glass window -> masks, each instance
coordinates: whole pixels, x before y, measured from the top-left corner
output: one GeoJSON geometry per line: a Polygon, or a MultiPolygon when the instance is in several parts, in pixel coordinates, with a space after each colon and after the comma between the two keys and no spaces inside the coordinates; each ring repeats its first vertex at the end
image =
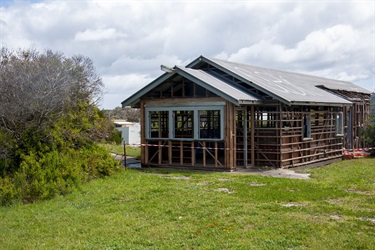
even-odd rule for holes
{"type": "Polygon", "coordinates": [[[199,138],[207,138],[220,139],[221,137],[221,129],[220,131],[221,125],[220,110],[200,110],[199,113],[199,138]]]}

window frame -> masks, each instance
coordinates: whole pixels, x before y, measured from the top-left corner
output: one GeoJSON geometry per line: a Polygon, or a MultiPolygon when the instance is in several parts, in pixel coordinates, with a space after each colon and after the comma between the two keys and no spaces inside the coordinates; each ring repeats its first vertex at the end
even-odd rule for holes
{"type": "Polygon", "coordinates": [[[303,117],[302,126],[302,139],[305,140],[312,140],[311,121],[311,113],[304,113],[302,119],[303,117]]]}
{"type": "Polygon", "coordinates": [[[167,140],[190,141],[198,140],[201,141],[220,141],[224,140],[224,104],[220,104],[216,105],[209,104],[208,103],[206,107],[203,103],[198,106],[190,106],[186,105],[172,106],[164,106],[152,107],[154,106],[145,107],[145,136],[146,140],[167,140]],[[200,138],[200,111],[219,111],[220,118],[220,138],[200,138]],[[190,138],[179,138],[175,136],[175,111],[193,111],[193,136],[190,138]],[[168,112],[168,116],[169,128],[168,138],[160,138],[151,137],[151,121],[150,112],[153,111],[164,111],[168,112]]]}
{"type": "Polygon", "coordinates": [[[336,113],[335,124],[336,122],[335,126],[336,136],[344,136],[344,117],[343,112],[338,112],[336,113]]]}
{"type": "Polygon", "coordinates": [[[205,109],[203,110],[199,110],[197,111],[198,123],[198,134],[199,140],[213,140],[222,138],[222,128],[223,122],[221,118],[223,117],[222,112],[221,110],[215,109],[213,110],[209,109],[205,109]],[[205,122],[208,124],[212,123],[213,127],[212,129],[210,124],[206,130],[207,130],[207,132],[213,131],[213,133],[214,137],[202,137],[202,132],[204,129],[203,130],[201,126],[202,124],[202,118],[204,118],[204,115],[200,113],[203,112],[208,112],[205,116],[207,120],[203,122],[205,122]],[[218,120],[219,126],[220,127],[216,128],[215,120],[214,122],[210,121],[210,119],[218,120]],[[219,130],[219,138],[215,137],[216,133],[215,134],[215,130],[219,130]],[[218,112],[218,114],[214,113],[218,112]]]}
{"type": "Polygon", "coordinates": [[[163,136],[159,136],[162,135],[166,132],[162,130],[164,127],[165,124],[169,134],[169,116],[170,115],[165,116],[165,113],[162,117],[161,113],[166,111],[153,110],[155,111],[150,111],[148,114],[149,122],[148,127],[149,125],[149,138],[156,139],[160,138],[164,138],[165,139],[169,137],[169,135],[167,137],[163,136]],[[158,130],[157,132],[158,136],[157,137],[153,137],[152,133],[156,131],[153,130],[153,123],[152,112],[157,112],[158,114],[158,118],[157,122],[158,126],[158,130]],[[162,120],[164,119],[167,118],[167,123],[166,123],[162,120]]]}

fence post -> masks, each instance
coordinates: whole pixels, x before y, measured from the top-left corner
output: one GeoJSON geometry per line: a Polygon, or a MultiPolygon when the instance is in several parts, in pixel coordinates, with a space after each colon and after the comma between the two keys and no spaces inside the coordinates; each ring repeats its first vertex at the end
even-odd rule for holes
{"type": "Polygon", "coordinates": [[[126,164],[126,142],[125,140],[123,145],[124,155],[124,167],[126,170],[127,165],[126,164]]]}

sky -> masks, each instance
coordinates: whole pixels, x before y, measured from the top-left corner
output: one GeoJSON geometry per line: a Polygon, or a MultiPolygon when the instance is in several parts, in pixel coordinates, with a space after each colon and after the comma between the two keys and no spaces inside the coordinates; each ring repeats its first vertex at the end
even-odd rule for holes
{"type": "Polygon", "coordinates": [[[10,49],[35,48],[41,52],[47,49],[63,53],[67,56],[82,55],[90,57],[93,61],[97,72],[102,78],[105,89],[100,108],[109,109],[121,106],[121,102],[163,73],[160,69],[161,64],[171,67],[176,65],[185,66],[201,55],[257,66],[302,73],[352,82],[370,91],[374,91],[375,85],[375,0],[349,1],[318,0],[290,1],[208,1],[136,1],[112,0],[0,0],[0,46],[10,49]]]}

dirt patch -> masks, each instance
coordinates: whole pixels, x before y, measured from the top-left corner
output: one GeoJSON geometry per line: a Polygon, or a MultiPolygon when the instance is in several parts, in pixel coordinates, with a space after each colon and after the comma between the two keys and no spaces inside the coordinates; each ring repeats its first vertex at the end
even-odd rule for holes
{"type": "Polygon", "coordinates": [[[339,220],[343,217],[341,217],[337,215],[331,215],[330,218],[334,220],[339,220]]]}
{"type": "Polygon", "coordinates": [[[191,178],[187,176],[175,176],[162,174],[156,173],[153,174],[157,176],[160,178],[170,179],[177,180],[190,180],[191,178]]]}
{"type": "Polygon", "coordinates": [[[352,189],[346,189],[348,190],[344,190],[346,191],[344,192],[353,193],[364,195],[373,195],[374,193],[375,192],[368,191],[364,191],[352,189]]]}
{"type": "Polygon", "coordinates": [[[283,204],[279,204],[283,207],[300,207],[307,206],[307,204],[305,203],[285,203],[283,204]]]}
{"type": "Polygon", "coordinates": [[[186,176],[173,176],[169,177],[164,177],[167,178],[168,178],[176,180],[190,180],[190,177],[186,176]]]}
{"type": "Polygon", "coordinates": [[[206,181],[202,182],[196,184],[198,185],[209,185],[213,183],[211,182],[206,181]]]}
{"type": "Polygon", "coordinates": [[[362,218],[358,218],[359,220],[373,222],[371,223],[375,223],[375,218],[364,218],[360,217],[362,218]]]}
{"type": "Polygon", "coordinates": [[[280,169],[270,169],[272,170],[267,169],[263,170],[264,169],[256,169],[250,168],[248,169],[239,169],[235,172],[231,172],[231,174],[259,174],[259,175],[275,177],[282,178],[303,179],[309,179],[311,174],[299,173],[289,169],[284,169],[278,168],[280,169]]]}
{"type": "Polygon", "coordinates": [[[261,183],[252,182],[248,184],[251,186],[256,187],[264,186],[267,184],[261,183]]]}
{"type": "Polygon", "coordinates": [[[235,191],[231,191],[227,188],[217,188],[219,189],[215,189],[220,192],[225,192],[229,194],[235,193],[233,192],[235,191]]]}
{"type": "Polygon", "coordinates": [[[230,181],[230,179],[226,178],[219,178],[218,180],[223,182],[228,181],[230,181]]]}

